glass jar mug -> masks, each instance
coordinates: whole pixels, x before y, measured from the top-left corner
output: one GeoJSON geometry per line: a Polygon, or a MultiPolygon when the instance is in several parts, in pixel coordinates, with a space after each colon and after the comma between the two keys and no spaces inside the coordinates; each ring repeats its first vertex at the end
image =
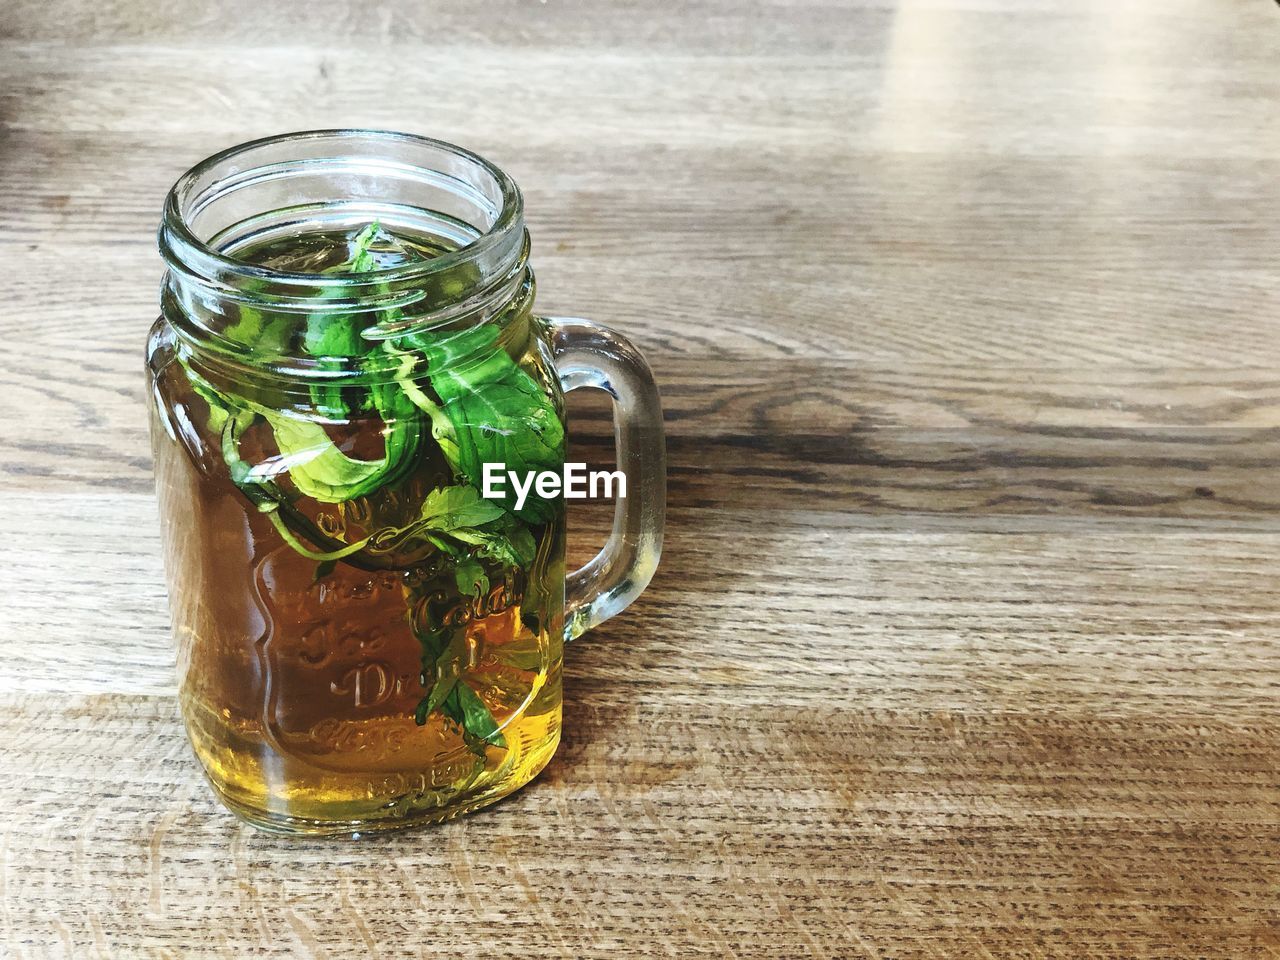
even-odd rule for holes
{"type": "Polygon", "coordinates": [[[168,196],[158,240],[168,268],[148,345],[154,457],[184,722],[196,754],[222,802],[253,825],[286,833],[357,833],[452,817],[499,799],[532,779],[552,756],[560,736],[562,643],[625,608],[645,588],[659,561],[664,511],[664,456],[658,395],[645,362],[625,338],[587,321],[537,317],[520,193],[510,177],[480,157],[440,141],[386,132],[321,131],[252,142],[211,157],[180,178],[168,196]],[[565,502],[530,489],[522,500],[508,482],[503,498],[484,497],[485,463],[519,476],[564,469],[564,390],[600,388],[614,396],[618,466],[627,478],[610,539],[591,564],[565,576],[565,502]]]}

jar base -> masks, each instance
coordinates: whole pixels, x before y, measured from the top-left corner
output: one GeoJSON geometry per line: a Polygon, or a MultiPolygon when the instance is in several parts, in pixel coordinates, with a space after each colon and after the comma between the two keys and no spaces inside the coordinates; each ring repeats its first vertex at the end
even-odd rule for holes
{"type": "Polygon", "coordinates": [[[275,812],[242,802],[227,792],[211,779],[207,780],[219,801],[240,820],[261,831],[277,835],[299,837],[344,837],[359,839],[370,834],[409,829],[448,821],[493,804],[521,789],[538,776],[554,756],[560,740],[558,730],[555,736],[537,750],[536,754],[521,764],[519,774],[498,780],[472,793],[460,795],[443,805],[415,805],[411,803],[380,816],[346,819],[321,819],[292,816],[275,812]]]}

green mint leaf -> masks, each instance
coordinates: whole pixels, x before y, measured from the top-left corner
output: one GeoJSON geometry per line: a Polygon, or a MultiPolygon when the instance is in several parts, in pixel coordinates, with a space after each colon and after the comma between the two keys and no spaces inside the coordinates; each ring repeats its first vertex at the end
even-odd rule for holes
{"type": "MultiPolygon", "coordinates": [[[[564,458],[564,428],[549,397],[538,383],[511,359],[499,342],[500,329],[488,324],[456,332],[407,335],[401,341],[425,354],[430,385],[442,402],[438,405],[423,396],[410,394],[410,398],[433,418],[433,432],[454,469],[476,488],[482,481],[484,463],[491,462],[522,474],[532,471],[561,469],[564,458]],[[441,414],[448,427],[440,424],[441,414]]],[[[554,516],[558,506],[533,494],[517,515],[528,522],[544,522],[554,516]]],[[[516,493],[510,489],[504,502],[513,510],[516,493]]]]}
{"type": "Polygon", "coordinates": [[[189,372],[188,379],[192,386],[195,393],[205,401],[208,407],[207,427],[211,433],[222,434],[229,416],[229,412],[222,397],[218,395],[200,378],[191,377],[189,372]]]}
{"type": "Polygon", "coordinates": [[[399,481],[410,471],[416,461],[426,433],[421,414],[411,400],[402,393],[394,382],[370,384],[370,392],[374,407],[383,421],[384,453],[382,473],[378,481],[378,486],[385,486],[399,481]]]}
{"type": "Polygon", "coordinates": [[[358,274],[368,272],[377,266],[376,259],[371,249],[374,242],[382,232],[380,222],[375,220],[368,225],[357,235],[352,245],[352,253],[347,264],[333,272],[346,272],[358,274]]]}
{"type": "Polygon", "coordinates": [[[431,543],[444,553],[452,557],[459,558],[465,557],[466,553],[454,543],[445,537],[435,535],[429,533],[425,535],[426,540],[431,543]]]}
{"type": "Polygon", "coordinates": [[[424,500],[421,512],[423,523],[434,531],[446,533],[458,528],[479,526],[501,518],[505,514],[502,506],[497,502],[484,499],[474,487],[466,485],[456,485],[436,489],[424,500]]]}
{"type": "MultiPolygon", "coordinates": [[[[374,400],[384,418],[385,457],[368,461],[348,457],[333,443],[322,423],[288,415],[254,402],[237,398],[245,413],[261,415],[270,425],[281,455],[250,468],[236,483],[272,481],[286,472],[301,494],[322,502],[339,503],[361,496],[398,479],[410,468],[420,446],[423,434],[421,417],[411,403],[388,385],[374,385],[374,400]]],[[[224,460],[240,463],[238,448],[233,452],[224,441],[224,460]]]]}
{"type": "Polygon", "coordinates": [[[279,355],[285,353],[294,330],[290,318],[281,315],[271,316],[260,310],[241,304],[236,322],[223,329],[221,335],[257,352],[270,355],[279,355]]]}
{"type": "Polygon", "coordinates": [[[419,726],[424,725],[428,716],[440,709],[459,681],[456,676],[446,676],[438,678],[427,696],[420,701],[415,711],[415,721],[419,726]]]}
{"type": "Polygon", "coordinates": [[[518,525],[509,530],[506,535],[511,550],[516,559],[516,566],[527,567],[535,561],[537,546],[531,531],[525,525],[518,525]]]}
{"type": "MultiPolygon", "coordinates": [[[[362,312],[349,310],[315,311],[308,314],[303,339],[303,347],[311,356],[331,361],[324,366],[340,371],[345,359],[360,357],[369,353],[373,346],[361,336],[361,331],[368,321],[362,312]]],[[[346,261],[323,271],[331,275],[358,275],[377,268],[377,261],[370,248],[381,232],[380,224],[375,221],[363,229],[352,242],[350,256],[346,261]]],[[[317,410],[327,417],[341,419],[351,413],[343,387],[335,384],[316,384],[311,387],[312,401],[317,410]]],[[[327,298],[340,297],[346,292],[339,283],[323,290],[321,296],[327,298]]]]}
{"type": "MultiPolygon", "coordinates": [[[[419,703],[418,708],[424,718],[440,708],[458,682],[460,674],[466,663],[467,653],[466,626],[453,629],[443,650],[428,664],[431,643],[424,646],[424,683],[434,678],[427,696],[419,703]]],[[[443,638],[431,638],[437,643],[443,638]]]]}
{"type": "Polygon", "coordinates": [[[481,698],[465,681],[459,680],[445,700],[446,705],[452,700],[462,714],[461,725],[465,733],[479,741],[506,749],[507,743],[490,710],[481,698]]]}
{"type": "Polygon", "coordinates": [[[365,461],[348,457],[332,442],[321,423],[284,415],[276,411],[250,403],[250,409],[256,409],[270,424],[281,454],[279,460],[269,460],[254,467],[251,479],[271,479],[286,472],[302,494],[322,502],[334,503],[343,502],[372,491],[380,485],[388,466],[388,459],[365,461]]]}
{"type": "MultiPolygon", "coordinates": [[[[438,709],[444,712],[443,707],[446,701],[433,705],[429,697],[423,697],[415,708],[414,717],[417,726],[424,726],[430,714],[438,709]]],[[[451,685],[448,692],[452,691],[451,685]]]]}
{"type": "Polygon", "coordinates": [[[499,562],[506,566],[518,566],[518,561],[505,535],[471,528],[459,528],[450,532],[450,536],[466,544],[479,548],[477,552],[481,555],[499,562]]]}
{"type": "Polygon", "coordinates": [[[479,561],[473,558],[467,558],[456,563],[454,572],[457,586],[460,593],[464,596],[470,597],[481,596],[488,592],[490,583],[482,565],[479,561]]]}

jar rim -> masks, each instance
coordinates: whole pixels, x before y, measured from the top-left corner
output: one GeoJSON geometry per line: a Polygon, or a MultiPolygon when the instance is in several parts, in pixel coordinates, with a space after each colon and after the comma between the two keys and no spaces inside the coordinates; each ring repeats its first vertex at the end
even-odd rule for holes
{"type": "MultiPolygon", "coordinates": [[[[404,132],[372,128],[333,128],[278,134],[236,144],[207,157],[183,173],[171,187],[165,199],[159,235],[160,252],[169,267],[202,279],[220,275],[301,286],[332,286],[336,280],[353,287],[415,279],[451,269],[464,262],[484,256],[499,245],[510,242],[515,231],[523,235],[522,196],[514,180],[499,167],[473,151],[443,140],[404,132]],[[413,145],[433,149],[471,163],[492,178],[502,200],[492,223],[478,236],[454,250],[428,260],[378,268],[350,277],[288,271],[249,263],[225,253],[196,234],[187,223],[189,212],[184,209],[198,183],[213,171],[255,151],[286,143],[300,143],[329,140],[338,144],[362,140],[413,145]]],[[[330,160],[343,156],[339,150],[330,160]]]]}

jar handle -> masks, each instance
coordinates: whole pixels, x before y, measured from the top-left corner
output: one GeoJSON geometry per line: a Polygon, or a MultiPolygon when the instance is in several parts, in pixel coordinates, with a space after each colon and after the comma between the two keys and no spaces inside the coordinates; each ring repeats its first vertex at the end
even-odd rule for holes
{"type": "Polygon", "coordinates": [[[552,334],[555,364],[564,392],[586,387],[603,390],[613,398],[617,466],[625,478],[626,496],[617,499],[611,535],[601,551],[582,568],[568,575],[566,582],[565,639],[570,640],[624,610],[648,585],[657,567],[661,551],[665,513],[665,448],[659,395],[649,367],[637,349],[625,337],[600,325],[578,318],[545,318],[552,334]]]}

